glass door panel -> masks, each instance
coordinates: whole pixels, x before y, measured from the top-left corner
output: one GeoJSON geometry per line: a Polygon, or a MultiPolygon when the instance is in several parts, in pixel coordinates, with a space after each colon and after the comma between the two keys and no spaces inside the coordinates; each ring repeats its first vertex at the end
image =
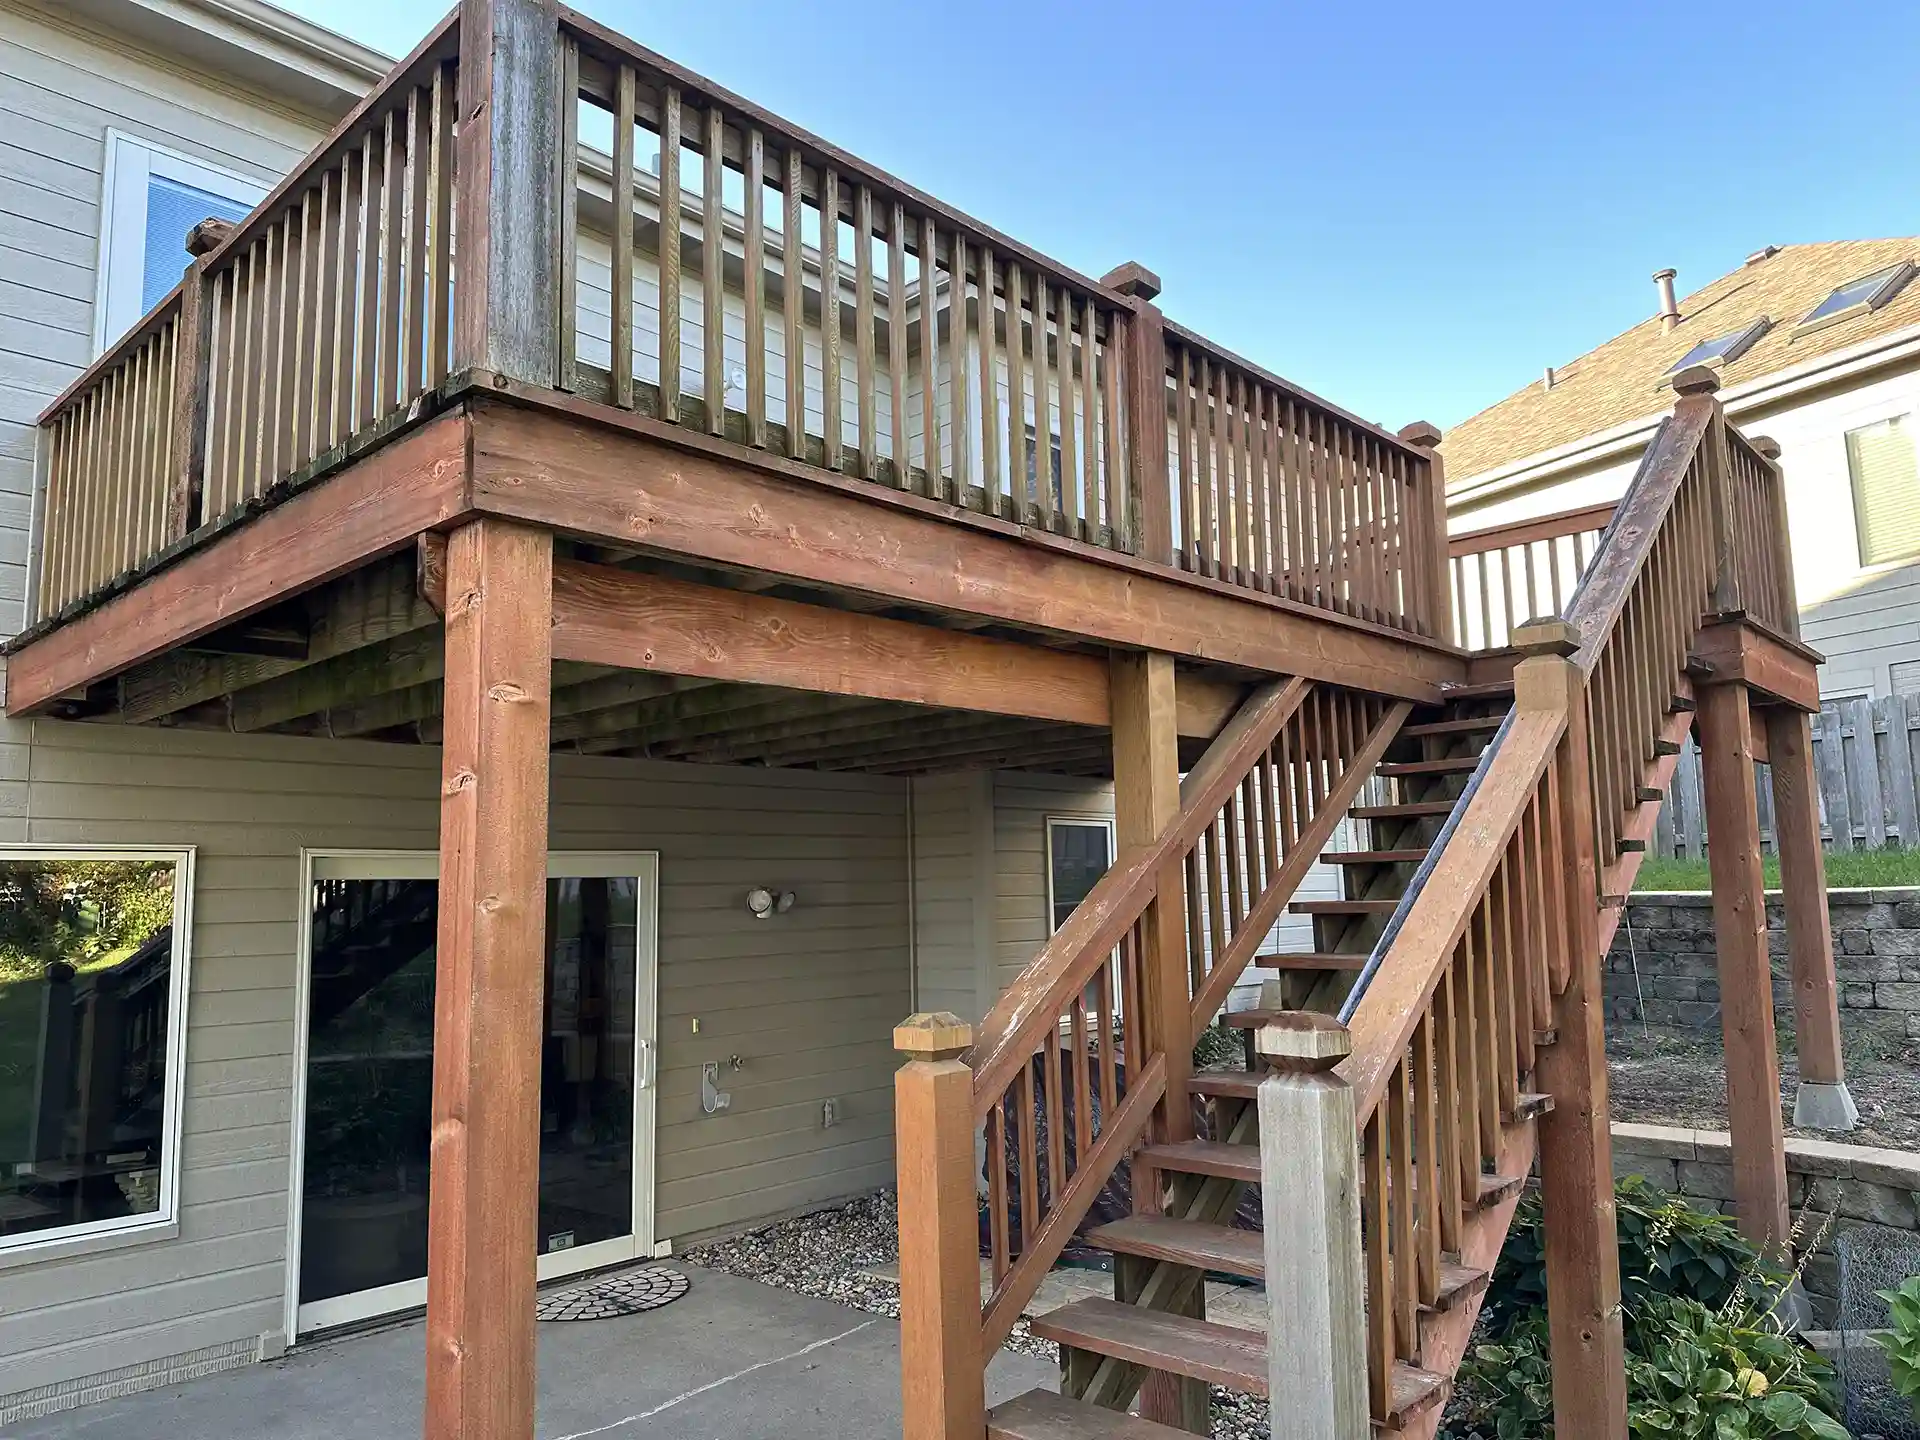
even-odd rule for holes
{"type": "MultiPolygon", "coordinates": [[[[424,1303],[427,1252],[437,895],[433,855],[316,860],[311,896],[296,1329],[309,1332],[424,1303]]],[[[541,1076],[539,1215],[535,1245],[543,1278],[650,1254],[651,1096],[647,1089],[653,1002],[650,869],[624,856],[633,874],[557,874],[548,882],[541,1076]]],[[[586,869],[577,857],[554,856],[552,870],[586,869]]]]}

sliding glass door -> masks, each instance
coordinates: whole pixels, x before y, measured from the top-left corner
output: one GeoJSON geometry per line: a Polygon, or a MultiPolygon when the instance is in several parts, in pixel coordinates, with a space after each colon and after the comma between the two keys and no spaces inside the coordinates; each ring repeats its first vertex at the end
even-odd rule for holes
{"type": "MultiPolygon", "coordinates": [[[[421,1305],[425,1296],[437,902],[436,855],[390,853],[310,856],[304,975],[303,1072],[294,1199],[297,1267],[296,1332],[311,1332],[421,1305]]],[[[539,1217],[535,1245],[542,1279],[652,1254],[655,859],[647,855],[574,855],[550,856],[541,1065],[539,1217]]]]}

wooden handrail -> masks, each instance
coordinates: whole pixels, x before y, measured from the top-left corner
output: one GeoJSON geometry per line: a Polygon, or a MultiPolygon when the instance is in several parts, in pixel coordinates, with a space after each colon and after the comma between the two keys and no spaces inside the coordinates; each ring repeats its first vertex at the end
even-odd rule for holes
{"type": "Polygon", "coordinates": [[[1569,536],[1589,531],[1604,530],[1611,521],[1617,507],[1616,501],[1595,504],[1451,534],[1448,543],[1450,557],[1459,557],[1569,536]]]}

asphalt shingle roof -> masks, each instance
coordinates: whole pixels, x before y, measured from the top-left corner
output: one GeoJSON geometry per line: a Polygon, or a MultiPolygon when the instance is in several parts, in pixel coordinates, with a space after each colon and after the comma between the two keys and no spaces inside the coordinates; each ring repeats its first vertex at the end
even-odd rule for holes
{"type": "Polygon", "coordinates": [[[1551,391],[1539,380],[1449,430],[1442,446],[1450,491],[1493,469],[1669,409],[1673,397],[1663,384],[1669,368],[1697,344],[1742,328],[1764,315],[1772,327],[1723,371],[1723,386],[1737,385],[1920,323],[1920,277],[1911,280],[1880,309],[1859,313],[1798,335],[1795,325],[1835,288],[1902,261],[1920,261],[1920,236],[1791,245],[1748,262],[1682,299],[1682,323],[1666,333],[1655,315],[1556,371],[1551,391]]]}

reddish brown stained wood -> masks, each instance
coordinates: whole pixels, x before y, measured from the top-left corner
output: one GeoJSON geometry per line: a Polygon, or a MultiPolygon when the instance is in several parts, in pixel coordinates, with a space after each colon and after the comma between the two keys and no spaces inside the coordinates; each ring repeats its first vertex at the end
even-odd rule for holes
{"type": "Polygon", "coordinates": [[[12,715],[33,713],[48,702],[344,573],[366,561],[409,545],[420,532],[445,525],[467,512],[465,416],[452,414],[437,418],[351,467],[187,555],[143,583],[16,650],[7,665],[7,710],[12,715]]]}
{"type": "Polygon", "coordinates": [[[1511,548],[1547,540],[1604,529],[1611,520],[1617,506],[1612,501],[1599,504],[1565,510],[1543,516],[1455,533],[1447,539],[1448,555],[1458,557],[1511,548]]]}
{"type": "Polygon", "coordinates": [[[1794,998],[1794,1032],[1802,1082],[1835,1085],[1845,1082],[1820,823],[1817,779],[1814,772],[1808,716],[1793,710],[1776,707],[1764,713],[1771,754],[1771,779],[1794,998]]]}
{"type": "Polygon", "coordinates": [[[441,818],[426,1351],[426,1434],[430,1440],[519,1440],[533,1434],[535,1249],[539,1167],[541,1022],[543,1003],[551,660],[547,644],[552,542],[546,533],[483,518],[454,532],[450,544],[441,818]]]}
{"type": "Polygon", "coordinates": [[[1770,634],[1749,620],[1737,618],[1703,626],[1692,647],[1692,658],[1706,668],[1705,684],[1739,682],[1769,698],[1809,714],[1818,713],[1820,703],[1817,670],[1819,655],[1806,647],[1770,634]]]}
{"type": "Polygon", "coordinates": [[[1307,605],[1194,577],[945,505],[870,487],[815,469],[798,469],[788,481],[783,458],[757,455],[753,466],[692,444],[671,426],[549,394],[537,409],[483,403],[475,414],[474,475],[476,505],[490,512],[634,544],[819,581],[964,613],[988,615],[1087,640],[1217,660],[1266,673],[1299,673],[1411,699],[1433,699],[1438,684],[1465,678],[1459,654],[1383,627],[1336,619],[1307,605]],[[587,428],[558,418],[567,415],[606,417],[614,423],[587,428]]]}

